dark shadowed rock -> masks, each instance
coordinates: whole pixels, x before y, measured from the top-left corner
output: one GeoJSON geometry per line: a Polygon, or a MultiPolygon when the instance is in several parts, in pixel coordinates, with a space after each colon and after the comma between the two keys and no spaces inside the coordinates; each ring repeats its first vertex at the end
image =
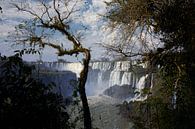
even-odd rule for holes
{"type": "Polygon", "coordinates": [[[129,85],[123,85],[121,86],[115,85],[107,89],[103,92],[103,94],[108,95],[108,96],[120,99],[124,99],[129,97],[133,97],[134,95],[133,91],[134,92],[133,88],[129,85]]]}

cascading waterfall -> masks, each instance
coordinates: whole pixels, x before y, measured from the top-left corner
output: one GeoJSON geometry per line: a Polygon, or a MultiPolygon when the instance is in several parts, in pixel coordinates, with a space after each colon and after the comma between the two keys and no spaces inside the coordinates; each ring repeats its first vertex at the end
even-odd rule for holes
{"type": "Polygon", "coordinates": [[[148,74],[146,74],[146,75],[141,77],[136,85],[136,91],[142,92],[140,91],[145,88],[145,81],[148,76],[148,74]]]}
{"type": "MultiPolygon", "coordinates": [[[[131,90],[130,94],[135,94],[129,96],[132,98],[132,96],[136,96],[136,99],[144,98],[137,92],[141,93],[141,91],[145,86],[146,88],[146,84],[145,82],[149,76],[146,74],[145,69],[141,66],[133,66],[131,62],[129,61],[118,61],[116,62],[95,62],[90,64],[90,70],[86,88],[88,96],[89,95],[96,95],[104,93],[108,93],[109,95],[116,94],[118,95],[112,95],[119,98],[123,98],[125,97],[121,97],[126,93],[122,93],[126,90],[131,90]],[[121,93],[115,93],[117,92],[123,92],[121,93]]],[[[131,101],[129,98],[126,100],[131,101]]]]}
{"type": "Polygon", "coordinates": [[[79,77],[80,72],[83,68],[82,64],[80,63],[72,63],[56,62],[44,62],[40,63],[37,63],[35,64],[40,66],[38,67],[42,70],[44,70],[48,71],[46,70],[53,71],[70,71],[76,73],[77,77],[79,77]]]}
{"type": "Polygon", "coordinates": [[[123,76],[122,77],[121,84],[124,85],[132,84],[132,73],[130,72],[131,73],[127,72],[124,72],[123,76]]]}
{"type": "Polygon", "coordinates": [[[121,71],[112,71],[110,75],[109,83],[109,87],[116,85],[121,85],[121,81],[122,75],[121,71]]]}
{"type": "Polygon", "coordinates": [[[146,75],[141,77],[136,85],[135,92],[135,96],[133,98],[125,99],[128,101],[144,100],[148,97],[146,96],[148,95],[142,96],[142,91],[146,86],[146,79],[148,78],[148,74],[146,74],[146,75]]]}
{"type": "MultiPolygon", "coordinates": [[[[145,69],[141,66],[133,66],[131,62],[129,61],[118,61],[116,62],[91,62],[89,66],[89,70],[88,77],[86,85],[86,92],[88,96],[94,96],[102,94],[106,94],[112,96],[122,98],[126,98],[126,100],[130,101],[136,99],[142,99],[141,94],[137,94],[142,92],[140,91],[146,87],[146,81],[148,77],[150,77],[147,73],[146,75],[145,69]],[[124,96],[123,92],[127,92],[125,91],[131,91],[126,94],[131,94],[130,97],[124,96]],[[117,92],[121,92],[122,93],[117,93],[117,92]]],[[[52,62],[45,62],[38,64],[40,69],[42,70],[57,71],[70,71],[76,74],[77,78],[79,77],[79,74],[83,67],[81,63],[72,63],[52,62]]]]}

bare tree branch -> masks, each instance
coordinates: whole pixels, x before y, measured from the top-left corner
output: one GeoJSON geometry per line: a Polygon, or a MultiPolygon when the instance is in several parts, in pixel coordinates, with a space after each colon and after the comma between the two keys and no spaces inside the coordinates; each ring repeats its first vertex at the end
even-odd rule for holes
{"type": "Polygon", "coordinates": [[[49,7],[47,7],[47,6],[43,1],[42,4],[44,6],[46,14],[47,14],[47,18],[48,16],[50,23],[52,20],[52,19],[49,13],[49,7]]]}
{"type": "Polygon", "coordinates": [[[68,26],[69,21],[68,21],[70,16],[74,11],[74,9],[77,3],[77,0],[75,3],[72,7],[70,11],[68,9],[65,4],[65,6],[68,11],[66,11],[67,15],[63,18],[58,6],[56,6],[56,0],[53,0],[53,7],[54,11],[56,14],[55,16],[51,15],[50,10],[51,8],[47,6],[43,1],[42,5],[45,10],[43,11],[41,15],[39,15],[35,12],[29,8],[21,7],[16,4],[13,5],[20,11],[30,13],[35,19],[37,19],[35,27],[40,27],[48,29],[55,30],[60,32],[69,40],[73,47],[70,49],[63,48],[63,47],[64,46],[53,43],[47,42],[44,41],[44,35],[38,36],[36,36],[36,33],[34,29],[30,27],[30,28],[19,28],[21,32],[21,36],[23,36],[24,37],[17,41],[19,41],[25,43],[29,43],[29,45],[39,45],[40,47],[49,46],[57,50],[58,52],[58,56],[69,55],[73,55],[73,54],[77,55],[81,53],[84,57],[83,58],[83,66],[84,66],[81,72],[80,73],[80,77],[78,86],[79,92],[83,107],[84,125],[84,129],[92,129],[91,122],[91,117],[89,108],[85,91],[85,86],[87,78],[88,72],[89,62],[91,58],[90,50],[86,48],[82,47],[81,43],[74,35],[69,32],[69,24],[68,26]],[[23,29],[27,32],[25,34],[22,29],[23,29]],[[44,18],[46,15],[46,19],[44,18]],[[24,34],[25,36],[22,35],[24,34]]]}
{"type": "Polygon", "coordinates": [[[122,48],[112,45],[105,44],[107,45],[102,44],[100,45],[108,50],[106,51],[114,52],[124,56],[125,57],[133,57],[142,56],[146,56],[146,54],[140,53],[126,52],[123,51],[122,48]]]}
{"type": "Polygon", "coordinates": [[[53,0],[53,5],[54,9],[57,14],[59,22],[62,24],[63,24],[63,22],[61,18],[61,14],[60,13],[56,7],[56,0],[53,0]]]}

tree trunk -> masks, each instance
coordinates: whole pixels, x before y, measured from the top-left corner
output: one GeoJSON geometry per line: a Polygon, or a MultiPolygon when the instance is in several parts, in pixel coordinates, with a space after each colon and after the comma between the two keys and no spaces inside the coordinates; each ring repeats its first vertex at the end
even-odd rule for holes
{"type": "Polygon", "coordinates": [[[85,57],[83,60],[83,63],[84,67],[80,74],[79,85],[79,92],[82,103],[83,109],[84,125],[84,129],[92,129],[91,118],[90,112],[88,104],[88,102],[85,90],[85,86],[87,79],[88,72],[89,62],[91,57],[90,52],[88,49],[85,49],[84,53],[85,57]]]}

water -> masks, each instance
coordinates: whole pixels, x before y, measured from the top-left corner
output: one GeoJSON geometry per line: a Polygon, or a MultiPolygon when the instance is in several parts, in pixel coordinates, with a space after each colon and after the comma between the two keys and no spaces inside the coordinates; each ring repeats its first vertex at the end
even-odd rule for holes
{"type": "MultiPolygon", "coordinates": [[[[119,96],[119,98],[123,98],[129,101],[137,99],[142,99],[142,96],[139,94],[144,87],[146,87],[146,84],[151,84],[146,82],[150,76],[146,73],[144,68],[141,66],[132,66],[132,63],[129,61],[118,61],[116,62],[93,62],[89,64],[89,70],[88,77],[86,85],[86,90],[87,96],[95,96],[103,94],[107,89],[114,89],[111,87],[119,87],[116,89],[124,89],[124,86],[129,88],[127,89],[129,90],[134,90],[129,93],[134,94],[134,98],[133,99],[131,94],[130,96],[132,97],[128,98],[125,98],[123,96],[119,96]]],[[[81,63],[65,63],[59,62],[61,63],[55,62],[45,62],[41,64],[39,64],[39,68],[43,71],[43,70],[56,71],[62,72],[63,71],[70,71],[73,73],[75,73],[77,78],[79,77],[79,74],[83,67],[81,63]]],[[[64,80],[68,81],[68,79],[58,77],[60,81],[61,80],[65,79],[64,80]]],[[[56,79],[55,82],[57,82],[58,83],[56,79]]],[[[66,84],[68,83],[67,81],[66,84]]],[[[113,91],[116,92],[118,91],[113,91]]]]}

